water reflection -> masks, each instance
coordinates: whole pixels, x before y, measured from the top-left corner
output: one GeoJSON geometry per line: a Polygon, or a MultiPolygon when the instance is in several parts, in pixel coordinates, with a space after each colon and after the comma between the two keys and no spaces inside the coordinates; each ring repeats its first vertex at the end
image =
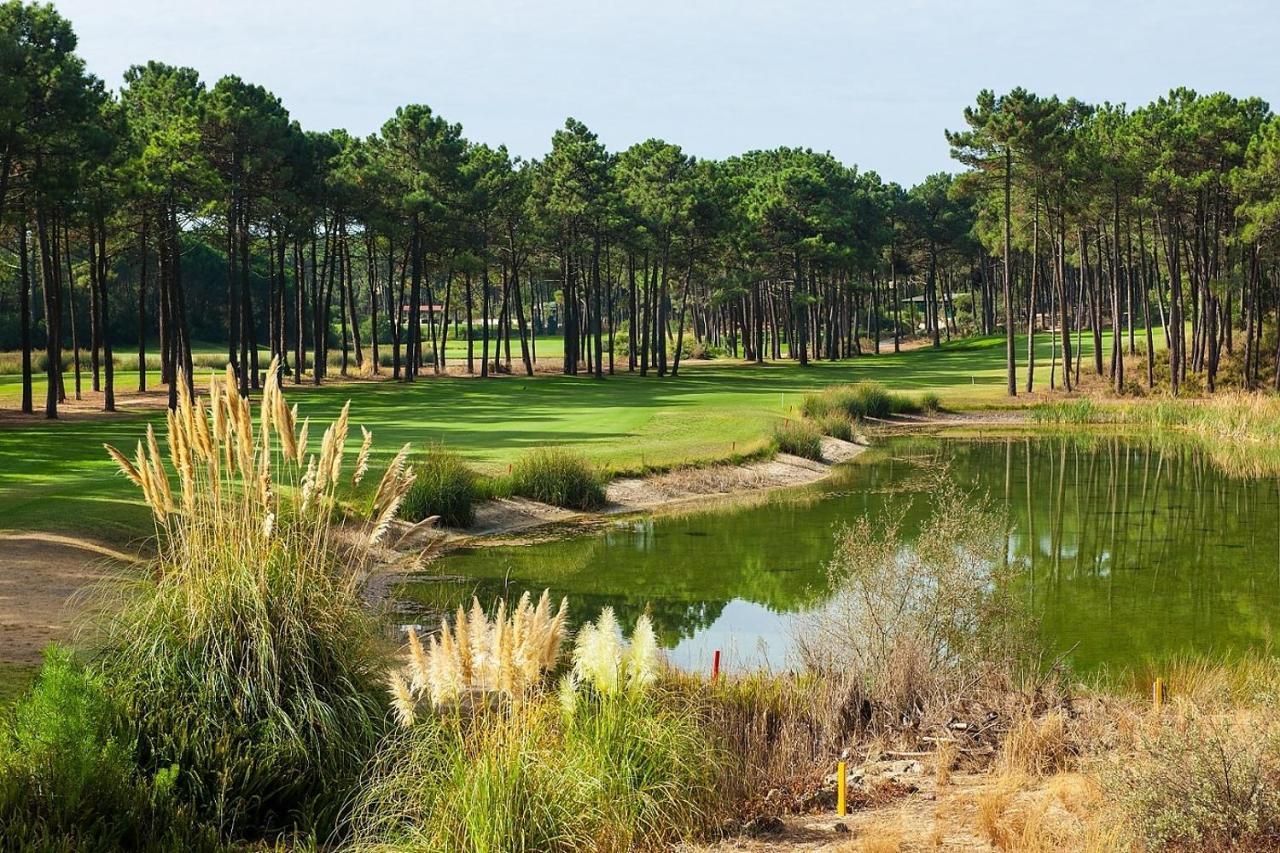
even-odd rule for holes
{"type": "MultiPolygon", "coordinates": [[[[619,522],[599,532],[526,546],[478,549],[449,555],[438,563],[439,572],[470,579],[450,592],[453,598],[479,594],[482,600],[545,586],[570,597],[576,618],[587,618],[605,604],[614,606],[627,627],[648,607],[662,641],[683,665],[700,666],[717,647],[739,664],[787,664],[789,616],[820,604],[829,593],[825,569],[839,524],[909,503],[902,528],[909,547],[930,510],[930,477],[942,466],[964,488],[987,494],[1008,513],[1007,559],[1017,568],[1018,593],[1036,617],[1045,643],[1084,670],[1105,662],[1126,665],[1176,652],[1235,650],[1267,642],[1280,610],[1280,489],[1276,480],[1227,476],[1194,448],[1095,435],[972,440],[912,437],[889,440],[821,487],[785,492],[741,508],[619,522]]],[[[440,593],[429,584],[407,589],[409,597],[434,602],[440,593]]]]}

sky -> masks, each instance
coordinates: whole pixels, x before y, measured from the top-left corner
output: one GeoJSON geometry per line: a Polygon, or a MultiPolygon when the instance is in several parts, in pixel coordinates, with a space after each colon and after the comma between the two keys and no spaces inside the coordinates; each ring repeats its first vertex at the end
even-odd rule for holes
{"type": "Polygon", "coordinates": [[[935,171],[953,169],[943,131],[963,125],[963,109],[983,87],[1000,92],[1021,84],[1034,92],[1139,105],[1176,86],[1260,96],[1280,108],[1280,0],[807,0],[645,0],[629,3],[570,0],[53,0],[74,25],[88,69],[117,89],[127,67],[152,59],[194,67],[209,84],[229,73],[271,89],[307,130],[343,127],[360,136],[375,132],[400,104],[423,103],[463,128],[465,135],[527,157],[540,157],[567,116],[582,120],[614,151],[653,136],[678,144],[690,155],[715,158],[783,145],[829,151],[843,161],[908,186],[935,171]]]}

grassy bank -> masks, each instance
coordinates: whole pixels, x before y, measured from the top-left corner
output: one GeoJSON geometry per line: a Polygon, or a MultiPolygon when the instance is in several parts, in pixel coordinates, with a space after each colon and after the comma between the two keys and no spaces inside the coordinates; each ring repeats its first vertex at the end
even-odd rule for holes
{"type": "Polygon", "coordinates": [[[1076,427],[1084,425],[1108,425],[1137,429],[1154,436],[1190,440],[1202,449],[1214,463],[1228,472],[1255,476],[1280,474],[1280,398],[1271,395],[1236,392],[1223,392],[1207,398],[1186,400],[1162,398],[1133,401],[1078,399],[1037,403],[1029,409],[1033,422],[1047,426],[1076,427]]]}

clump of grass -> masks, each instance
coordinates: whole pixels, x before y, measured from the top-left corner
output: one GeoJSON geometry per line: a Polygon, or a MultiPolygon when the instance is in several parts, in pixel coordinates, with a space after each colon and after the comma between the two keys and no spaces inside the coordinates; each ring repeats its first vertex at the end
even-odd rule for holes
{"type": "Polygon", "coordinates": [[[816,423],[823,434],[845,441],[852,441],[854,437],[853,423],[844,415],[837,413],[833,413],[820,418],[816,423]]]}
{"type": "MultiPolygon", "coordinates": [[[[626,644],[612,615],[608,610],[578,633],[573,670],[562,679],[558,691],[530,690],[519,696],[490,692],[499,702],[449,703],[417,715],[381,752],[353,812],[353,842],[357,850],[457,851],[622,850],[668,845],[692,837],[713,822],[718,753],[697,712],[697,706],[659,682],[659,660],[651,624],[643,616],[626,644]]],[[[516,605],[513,618],[529,609],[516,605]]],[[[515,658],[503,645],[502,658],[515,658]]]]}
{"type": "Polygon", "coordinates": [[[914,413],[920,411],[921,406],[908,396],[892,392],[879,383],[865,380],[853,384],[839,385],[806,395],[802,404],[802,411],[808,418],[819,419],[837,413],[855,421],[869,418],[884,419],[896,414],[914,413]]]}
{"type": "Polygon", "coordinates": [[[942,411],[941,399],[936,392],[926,392],[920,395],[919,405],[922,410],[929,413],[937,413],[942,411]]]}
{"type": "Polygon", "coordinates": [[[1037,776],[1048,776],[1068,769],[1074,759],[1076,750],[1069,733],[1067,717],[1061,710],[1054,710],[1039,716],[1025,714],[1016,719],[1006,735],[999,754],[999,764],[1007,771],[1013,773],[1025,773],[1037,776]]]}
{"type": "Polygon", "coordinates": [[[1105,414],[1088,398],[1078,398],[1076,399],[1035,403],[1030,410],[1032,420],[1041,423],[1066,424],[1083,424],[1100,422],[1105,414]]]}
{"type": "Polygon", "coordinates": [[[604,479],[600,472],[583,456],[561,448],[550,447],[536,450],[525,455],[514,464],[508,481],[511,493],[546,503],[570,509],[588,510],[597,508],[605,504],[604,479]]]}
{"type": "Polygon", "coordinates": [[[182,391],[177,410],[169,415],[167,437],[170,471],[152,429],[131,460],[114,448],[108,449],[126,476],[140,487],[157,521],[158,553],[147,575],[107,627],[102,669],[138,724],[140,768],[149,777],[176,766],[175,795],[226,837],[311,831],[325,837],[384,729],[383,657],[377,624],[360,597],[370,564],[369,549],[381,541],[412,478],[406,471],[408,445],[394,457],[377,487],[373,515],[361,535],[338,541],[331,531],[340,487],[358,484],[368,473],[371,437],[366,431],[353,465],[347,453],[348,408],[325,430],[318,452],[309,452],[309,424],[285,403],[273,363],[255,424],[249,401],[237,394],[234,376],[211,382],[209,404],[182,391]]]}
{"type": "Polygon", "coordinates": [[[842,678],[808,673],[780,675],[757,671],[718,679],[707,688],[693,676],[686,676],[688,690],[704,694],[706,722],[723,746],[722,791],[726,800],[740,807],[757,801],[762,791],[776,789],[796,794],[817,789],[839,758],[842,749],[861,733],[860,707],[863,699],[856,687],[842,678]]]}
{"type": "Polygon", "coordinates": [[[479,497],[480,485],[478,474],[465,463],[459,455],[438,444],[427,448],[412,464],[411,469],[414,478],[400,506],[400,516],[411,522],[419,522],[436,515],[444,525],[455,527],[468,527],[474,520],[474,504],[479,497]]]}
{"type": "Polygon", "coordinates": [[[774,426],[774,441],[779,451],[817,461],[822,459],[821,441],[823,433],[814,423],[806,419],[799,420],[784,420],[774,426]]]}

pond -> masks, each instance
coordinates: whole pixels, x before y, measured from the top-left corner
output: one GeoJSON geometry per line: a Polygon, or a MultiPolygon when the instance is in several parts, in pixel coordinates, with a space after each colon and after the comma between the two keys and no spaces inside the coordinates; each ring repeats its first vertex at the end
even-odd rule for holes
{"type": "Polygon", "coordinates": [[[587,530],[565,531],[530,545],[474,548],[449,553],[432,564],[444,579],[408,584],[403,596],[425,608],[479,595],[483,602],[527,589],[569,596],[574,619],[592,618],[602,605],[612,605],[626,626],[648,607],[671,660],[684,667],[705,668],[717,648],[732,667],[789,665],[795,615],[820,605],[831,592],[826,569],[839,527],[865,513],[905,512],[901,530],[906,548],[920,535],[940,470],[974,495],[986,495],[1006,517],[1008,559],[1014,564],[1017,595],[1030,611],[1045,646],[1083,673],[1105,664],[1119,669],[1178,654],[1224,654],[1267,644],[1280,618],[1280,482],[1273,478],[1246,478],[1224,474],[1194,447],[1107,435],[1023,435],[981,439],[909,436],[887,438],[818,486],[760,495],[691,512],[621,519],[587,530]]]}

